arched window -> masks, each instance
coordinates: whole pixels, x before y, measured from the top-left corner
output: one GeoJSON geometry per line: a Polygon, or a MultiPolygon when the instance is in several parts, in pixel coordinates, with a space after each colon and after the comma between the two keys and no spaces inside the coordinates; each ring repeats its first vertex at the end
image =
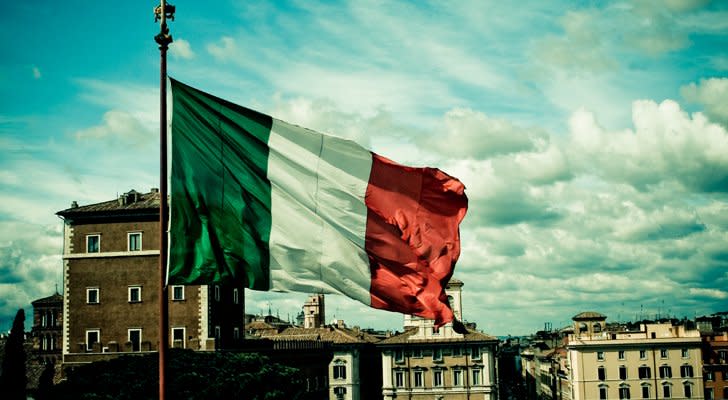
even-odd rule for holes
{"type": "Polygon", "coordinates": [[[602,383],[599,387],[599,399],[601,400],[605,400],[609,397],[607,397],[608,393],[608,386],[603,384],[602,383]]]}
{"type": "Polygon", "coordinates": [[[629,399],[631,398],[630,387],[629,385],[621,385],[619,388],[619,399],[629,399]]]}
{"type": "Polygon", "coordinates": [[[651,397],[650,390],[650,385],[648,384],[642,384],[641,386],[641,390],[642,398],[645,399],[649,398],[651,397]]]}
{"type": "Polygon", "coordinates": [[[690,365],[682,365],[680,368],[682,378],[689,378],[694,376],[693,371],[693,367],[690,365]]]}
{"type": "Polygon", "coordinates": [[[601,328],[602,328],[600,323],[598,322],[594,322],[592,326],[594,332],[596,333],[601,332],[601,328]]]}
{"type": "Polygon", "coordinates": [[[604,367],[603,366],[599,366],[601,367],[598,367],[598,379],[601,381],[605,381],[606,379],[606,371],[604,367]]]}

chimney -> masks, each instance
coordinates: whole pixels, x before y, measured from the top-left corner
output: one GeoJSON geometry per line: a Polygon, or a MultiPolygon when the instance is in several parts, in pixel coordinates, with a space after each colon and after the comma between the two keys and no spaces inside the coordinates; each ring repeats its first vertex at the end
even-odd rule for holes
{"type": "Polygon", "coordinates": [[[73,200],[75,201],[72,201],[71,206],[71,208],[78,208],[78,204],[77,201],[73,200]]]}
{"type": "Polygon", "coordinates": [[[159,193],[159,188],[154,187],[150,189],[151,193],[159,193]]]}

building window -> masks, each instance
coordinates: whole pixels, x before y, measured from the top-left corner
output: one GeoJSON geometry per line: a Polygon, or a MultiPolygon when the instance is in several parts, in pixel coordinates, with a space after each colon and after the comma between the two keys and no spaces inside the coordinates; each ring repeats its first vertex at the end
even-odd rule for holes
{"type": "Polygon", "coordinates": [[[404,372],[402,371],[395,371],[395,386],[398,387],[404,387],[404,372]]]}
{"type": "Polygon", "coordinates": [[[239,292],[238,288],[234,288],[233,291],[233,300],[234,304],[239,304],[239,292]]]}
{"type": "Polygon", "coordinates": [[[726,362],[728,358],[728,351],[718,351],[718,358],[720,363],[726,363],[726,362]]]}
{"type": "Polygon", "coordinates": [[[672,393],[671,388],[672,387],[668,384],[664,384],[663,387],[663,398],[671,398],[672,393]]]}
{"type": "Polygon", "coordinates": [[[180,285],[175,285],[173,286],[172,287],[172,300],[176,301],[180,301],[185,299],[184,292],[184,286],[180,285]]]}
{"type": "Polygon", "coordinates": [[[619,399],[630,399],[630,389],[628,386],[624,386],[619,388],[619,399]]]}
{"type": "Polygon", "coordinates": [[[215,339],[220,340],[221,338],[221,330],[220,326],[216,326],[215,325],[214,330],[215,339]]]}
{"type": "Polygon", "coordinates": [[[442,374],[442,370],[434,370],[433,373],[433,386],[436,387],[442,387],[443,385],[442,374]]]}
{"type": "MultiPolygon", "coordinates": [[[[723,389],[723,397],[724,399],[728,399],[728,386],[725,386],[723,389]]],[[[712,391],[711,394],[712,396],[712,391]]]]}
{"type": "Polygon", "coordinates": [[[599,388],[599,398],[600,400],[604,400],[607,399],[607,387],[601,386],[599,388]]]}
{"type": "Polygon", "coordinates": [[[128,233],[128,251],[141,251],[142,249],[142,233],[140,232],[130,232],[132,233],[128,233]]]}
{"type": "Polygon", "coordinates": [[[395,362],[403,362],[404,360],[404,354],[402,350],[395,350],[394,353],[394,358],[395,362]]]}
{"type": "Polygon", "coordinates": [[[344,387],[335,387],[334,389],[334,393],[336,397],[337,400],[342,400],[344,399],[347,392],[346,388],[344,387]]]}
{"type": "Polygon", "coordinates": [[[669,365],[661,365],[659,369],[660,378],[670,378],[672,377],[672,373],[671,368],[669,365]]]}
{"type": "Polygon", "coordinates": [[[597,360],[599,361],[603,361],[604,359],[604,352],[602,351],[598,351],[597,354],[597,360]]]}
{"type": "Polygon", "coordinates": [[[480,385],[480,377],[481,371],[478,369],[473,369],[472,372],[472,386],[476,386],[480,385]]]}
{"type": "Polygon", "coordinates": [[[620,380],[626,380],[627,378],[627,367],[625,366],[620,366],[619,369],[619,376],[620,380]]]}
{"type": "MultiPolygon", "coordinates": [[[[714,400],[714,395],[713,388],[705,388],[704,393],[705,400],[714,400]]],[[[728,394],[726,391],[728,391],[728,389],[727,387],[724,391],[724,398],[728,399],[725,395],[728,394]]]]}
{"type": "Polygon", "coordinates": [[[708,381],[710,381],[714,380],[713,370],[706,370],[704,374],[704,379],[708,381]]]}
{"type": "Polygon", "coordinates": [[[454,369],[453,372],[453,386],[462,386],[463,384],[462,374],[462,370],[458,369],[454,369]]]}
{"type": "Polygon", "coordinates": [[[344,365],[335,365],[333,368],[333,378],[336,379],[346,379],[346,366],[344,365]]]}
{"type": "Polygon", "coordinates": [[[684,358],[689,358],[689,350],[687,348],[683,348],[682,350],[681,348],[681,357],[684,358]]]}
{"type": "Polygon", "coordinates": [[[99,304],[100,300],[100,295],[99,297],[100,292],[99,288],[87,288],[86,291],[86,296],[87,304],[99,304]]]}
{"type": "Polygon", "coordinates": [[[646,350],[640,350],[640,359],[645,360],[643,359],[647,359],[647,354],[646,350]]]}
{"type": "Polygon", "coordinates": [[[621,350],[622,351],[618,351],[618,359],[620,360],[624,360],[625,358],[625,351],[621,350]]]}
{"type": "Polygon", "coordinates": [[[86,330],[86,351],[93,351],[93,345],[100,342],[100,330],[96,329],[94,330],[86,330]]]}
{"type": "Polygon", "coordinates": [[[433,361],[442,361],[443,357],[442,356],[442,349],[438,348],[435,348],[433,351],[433,361]]]}
{"type": "Polygon", "coordinates": [[[424,383],[423,382],[423,371],[419,370],[415,370],[414,373],[414,387],[423,387],[424,383]]]}
{"type": "Polygon", "coordinates": [[[681,377],[684,378],[690,378],[694,376],[693,371],[693,367],[690,365],[683,365],[680,367],[681,377]]]}
{"type": "Polygon", "coordinates": [[[131,344],[131,352],[141,352],[142,329],[128,329],[128,340],[131,344]]]}
{"type": "Polygon", "coordinates": [[[142,291],[142,287],[140,286],[129,286],[128,289],[128,301],[131,303],[141,302],[142,301],[142,297],[141,295],[142,291]]]}
{"type": "Polygon", "coordinates": [[[689,383],[684,383],[683,387],[684,389],[684,397],[687,398],[692,398],[692,385],[689,383]]]}
{"type": "Polygon", "coordinates": [[[422,350],[418,348],[419,349],[413,349],[412,352],[412,357],[415,358],[422,358],[422,350]]]}
{"type": "Polygon", "coordinates": [[[651,377],[651,370],[649,366],[643,365],[638,368],[639,379],[650,379],[651,377]]]}
{"type": "Polygon", "coordinates": [[[480,348],[478,347],[474,347],[472,348],[471,349],[471,358],[475,360],[477,360],[481,359],[481,355],[480,348]]]}
{"type": "Polygon", "coordinates": [[[668,358],[668,350],[666,349],[660,349],[660,357],[664,359],[668,358]]]}
{"type": "Polygon", "coordinates": [[[95,253],[100,252],[100,236],[99,234],[95,234],[93,235],[87,235],[86,238],[86,252],[89,253],[95,253]]]}
{"type": "Polygon", "coordinates": [[[598,379],[601,381],[605,381],[606,379],[606,371],[604,367],[603,366],[599,366],[601,367],[598,367],[598,379]]]}
{"type": "Polygon", "coordinates": [[[240,332],[239,327],[234,327],[233,332],[233,338],[236,340],[240,339],[240,332]]]}
{"type": "Polygon", "coordinates": [[[454,357],[458,357],[461,356],[461,348],[459,347],[454,347],[452,350],[452,354],[454,357]]]}
{"type": "Polygon", "coordinates": [[[176,328],[172,328],[172,334],[173,346],[175,347],[182,348],[186,348],[185,337],[186,339],[186,334],[185,330],[187,330],[183,327],[174,327],[176,328]]]}
{"type": "Polygon", "coordinates": [[[642,397],[643,399],[647,399],[650,398],[650,390],[649,386],[645,385],[644,384],[641,388],[642,397]]]}
{"type": "Polygon", "coordinates": [[[214,297],[215,301],[220,301],[220,287],[217,285],[215,285],[214,288],[214,297]]]}

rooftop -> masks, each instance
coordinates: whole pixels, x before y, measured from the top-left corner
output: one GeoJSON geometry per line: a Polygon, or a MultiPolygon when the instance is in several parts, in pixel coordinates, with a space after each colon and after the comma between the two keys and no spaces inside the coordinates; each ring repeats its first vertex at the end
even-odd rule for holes
{"type": "Polygon", "coordinates": [[[384,345],[389,344],[408,344],[431,343],[473,342],[492,341],[498,341],[498,338],[492,336],[468,329],[466,334],[460,337],[440,338],[428,338],[424,339],[414,338],[421,328],[416,326],[410,326],[405,328],[405,331],[383,340],[379,343],[384,345]]]}
{"type": "Polygon", "coordinates": [[[606,320],[606,316],[600,313],[592,311],[586,311],[578,314],[571,318],[575,321],[592,320],[606,320]]]}
{"type": "Polygon", "coordinates": [[[141,193],[132,189],[128,192],[122,194],[116,199],[98,203],[81,206],[78,205],[76,201],[73,201],[71,207],[67,209],[59,211],[56,214],[65,218],[71,218],[79,216],[83,216],[136,213],[141,211],[148,212],[158,212],[159,206],[159,190],[153,189],[147,193],[141,193]]]}

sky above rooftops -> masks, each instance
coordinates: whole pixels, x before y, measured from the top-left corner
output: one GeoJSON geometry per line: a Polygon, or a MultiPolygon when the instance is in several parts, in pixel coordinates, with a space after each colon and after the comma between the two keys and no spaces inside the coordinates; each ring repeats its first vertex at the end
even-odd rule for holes
{"type": "MultiPolygon", "coordinates": [[[[355,140],[378,153],[405,164],[436,166],[464,181],[471,206],[461,228],[463,251],[454,276],[464,282],[463,315],[491,335],[522,334],[542,329],[546,321],[560,328],[581,311],[596,310],[613,321],[667,315],[691,317],[728,310],[728,3],[717,1],[543,1],[329,2],[178,1],[169,60],[169,75],[200,89],[298,125],[355,140]]],[[[0,3],[0,252],[0,330],[9,330],[16,310],[61,288],[62,223],[54,214],[76,200],[82,205],[109,200],[133,188],[143,193],[158,185],[158,103],[159,53],[153,38],[160,28],[152,22],[154,2],[43,2],[0,3]]],[[[326,296],[327,319],[345,319],[348,325],[401,330],[402,316],[369,308],[340,296],[326,296]]],[[[276,312],[283,318],[298,314],[307,294],[247,293],[248,312],[276,312]]]]}

